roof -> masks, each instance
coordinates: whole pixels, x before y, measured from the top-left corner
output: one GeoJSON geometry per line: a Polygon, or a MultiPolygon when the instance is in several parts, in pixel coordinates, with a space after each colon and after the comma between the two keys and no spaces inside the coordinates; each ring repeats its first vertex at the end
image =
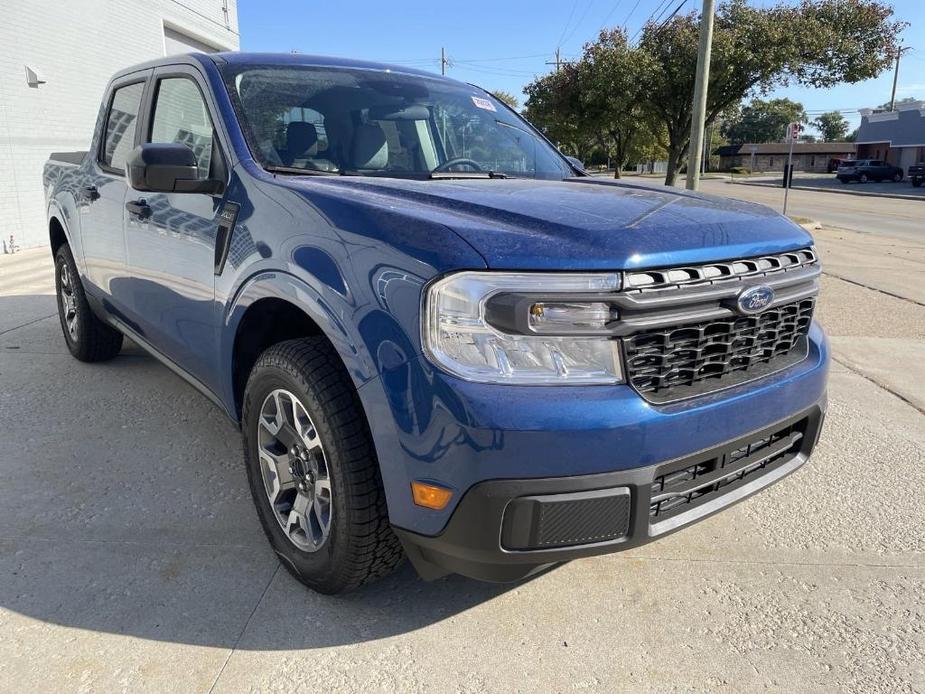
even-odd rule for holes
{"type": "Polygon", "coordinates": [[[223,62],[231,65],[292,66],[301,66],[346,68],[396,72],[454,81],[435,73],[400,65],[330,56],[311,55],[298,53],[225,52],[207,54],[217,63],[223,62]]]}
{"type": "Polygon", "coordinates": [[[910,107],[902,108],[898,111],[873,113],[863,113],[857,137],[857,143],[889,143],[891,147],[910,146],[925,146],[925,102],[918,102],[910,107]]]}
{"type": "MultiPolygon", "coordinates": [[[[753,151],[759,155],[775,155],[780,154],[785,155],[790,152],[790,143],[763,143],[757,144],[748,143],[744,144],[720,146],[713,153],[722,156],[751,155],[753,151]]],[[[856,143],[844,142],[819,142],[813,143],[799,142],[793,144],[793,154],[853,154],[856,150],[856,143]]]]}
{"type": "Polygon", "coordinates": [[[158,58],[122,69],[114,76],[118,77],[138,71],[169,64],[193,64],[211,62],[215,64],[269,66],[299,66],[356,69],[407,74],[454,82],[458,81],[434,73],[398,65],[338,57],[311,55],[296,53],[223,52],[211,53],[201,53],[195,52],[158,58]]]}

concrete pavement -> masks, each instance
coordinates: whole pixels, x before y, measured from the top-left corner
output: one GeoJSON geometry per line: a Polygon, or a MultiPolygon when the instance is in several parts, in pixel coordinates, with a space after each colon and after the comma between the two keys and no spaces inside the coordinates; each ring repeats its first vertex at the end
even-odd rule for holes
{"type": "MultiPolygon", "coordinates": [[[[916,266],[924,245],[893,238],[894,250],[872,259],[866,236],[823,231],[818,243],[827,267],[818,311],[835,347],[828,420],[815,456],[804,469],[744,504],[659,542],[622,554],[572,562],[522,584],[497,587],[454,577],[423,584],[406,564],[394,577],[351,595],[331,599],[307,591],[278,568],[250,504],[236,431],[210,403],[132,345],[108,365],[80,365],[64,351],[48,277],[32,286],[0,255],[0,691],[305,692],[480,692],[663,691],[925,692],[925,508],[919,492],[925,485],[925,416],[915,403],[925,383],[910,371],[925,352],[925,310],[913,288],[894,285],[891,278],[916,266]],[[840,278],[845,272],[862,269],[863,284],[840,278]]],[[[39,253],[18,258],[46,268],[39,253]]]]}

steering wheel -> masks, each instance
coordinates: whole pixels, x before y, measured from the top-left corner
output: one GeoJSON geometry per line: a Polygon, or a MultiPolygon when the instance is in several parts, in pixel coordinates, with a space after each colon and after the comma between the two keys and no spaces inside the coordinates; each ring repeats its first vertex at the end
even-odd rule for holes
{"type": "Polygon", "coordinates": [[[460,165],[468,166],[476,172],[482,172],[483,170],[479,163],[470,158],[462,157],[457,157],[448,160],[434,168],[431,173],[447,172],[452,167],[460,165]]]}

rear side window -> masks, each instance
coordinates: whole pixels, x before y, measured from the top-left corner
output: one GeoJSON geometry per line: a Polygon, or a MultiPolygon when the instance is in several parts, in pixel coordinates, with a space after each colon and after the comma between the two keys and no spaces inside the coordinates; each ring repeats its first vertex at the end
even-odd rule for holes
{"type": "Polygon", "coordinates": [[[101,161],[104,165],[117,170],[124,170],[126,160],[134,146],[136,126],[140,107],[144,84],[140,82],[120,87],[114,91],[109,112],[107,115],[104,145],[101,161]]]}
{"type": "Polygon", "coordinates": [[[195,154],[199,177],[203,179],[208,178],[213,154],[213,127],[208,111],[198,87],[191,79],[181,78],[163,78],[159,83],[151,129],[150,143],[179,143],[187,145],[195,154]]]}

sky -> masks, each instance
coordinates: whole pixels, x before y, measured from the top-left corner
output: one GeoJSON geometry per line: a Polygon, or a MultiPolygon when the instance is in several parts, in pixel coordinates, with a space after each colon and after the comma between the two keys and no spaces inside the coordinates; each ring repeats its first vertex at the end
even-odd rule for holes
{"type": "MultiPolygon", "coordinates": [[[[632,40],[649,17],[666,16],[680,4],[682,14],[700,6],[700,0],[468,0],[461,2],[354,0],[347,2],[316,2],[312,0],[237,0],[242,50],[286,52],[293,51],[387,62],[440,72],[441,47],[450,61],[446,75],[492,90],[507,90],[523,102],[523,86],[551,69],[557,47],[563,60],[578,57],[585,42],[594,38],[602,27],[625,25],[632,40]]],[[[800,101],[811,116],[827,110],[841,110],[854,128],[860,120],[856,109],[875,106],[889,100],[893,76],[891,69],[870,81],[823,90],[795,87],[781,89],[772,94],[800,101]]],[[[903,56],[896,98],[912,97],[925,99],[925,0],[894,0],[895,17],[911,24],[903,33],[903,43],[911,49],[903,56]]],[[[771,0],[750,0],[755,6],[772,4],[771,0]]]]}

